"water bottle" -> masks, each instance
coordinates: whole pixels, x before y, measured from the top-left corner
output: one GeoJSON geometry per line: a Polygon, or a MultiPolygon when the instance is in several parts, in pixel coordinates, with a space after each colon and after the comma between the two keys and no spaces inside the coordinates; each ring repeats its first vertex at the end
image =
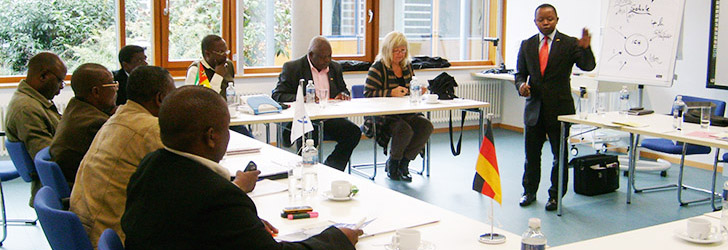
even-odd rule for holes
{"type": "Polygon", "coordinates": [[[236,93],[233,82],[229,82],[231,83],[228,83],[228,87],[226,89],[226,101],[228,106],[235,106],[237,105],[236,98],[236,93]]]}
{"type": "Polygon", "coordinates": [[[589,105],[588,94],[585,86],[580,86],[579,103],[579,118],[582,119],[586,119],[589,112],[589,105]]]}
{"type": "Polygon", "coordinates": [[[410,82],[410,96],[409,100],[412,105],[417,105],[420,103],[421,99],[421,86],[417,78],[413,76],[410,82]]]}
{"type": "Polygon", "coordinates": [[[721,226],[724,232],[728,232],[728,181],[726,181],[723,186],[723,198],[722,205],[721,222],[721,226]]]}
{"type": "Polygon", "coordinates": [[[308,83],[305,88],[306,93],[305,96],[305,103],[315,103],[315,98],[316,94],[315,90],[315,86],[313,82],[313,80],[308,80],[308,83]]]}
{"type": "Polygon", "coordinates": [[[304,196],[310,197],[316,193],[318,184],[317,181],[317,174],[315,166],[318,162],[318,151],[315,146],[313,139],[306,139],[306,145],[302,151],[302,174],[303,172],[302,183],[304,196]]]}
{"type": "Polygon", "coordinates": [[[686,105],[682,100],[682,96],[678,95],[672,106],[673,124],[673,128],[679,131],[680,131],[682,126],[684,113],[686,106],[686,105]]]}
{"type": "Polygon", "coordinates": [[[541,223],[540,219],[536,218],[530,218],[528,222],[529,227],[527,231],[522,235],[522,239],[521,250],[544,250],[547,242],[545,235],[541,232],[540,227],[541,229],[541,223]]]}
{"type": "Polygon", "coordinates": [[[622,86],[622,88],[619,92],[619,112],[620,114],[624,114],[626,115],[630,108],[629,105],[629,91],[628,91],[626,86],[622,86]]]}

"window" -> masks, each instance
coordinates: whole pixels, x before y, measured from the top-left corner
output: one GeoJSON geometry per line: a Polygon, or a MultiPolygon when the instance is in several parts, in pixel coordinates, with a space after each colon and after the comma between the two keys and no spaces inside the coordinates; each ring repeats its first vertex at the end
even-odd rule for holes
{"type": "MultiPolygon", "coordinates": [[[[53,51],[65,61],[71,74],[78,65],[88,62],[100,63],[111,70],[119,69],[117,52],[121,46],[129,44],[139,45],[146,48],[150,64],[165,67],[175,76],[183,75],[191,62],[201,57],[200,41],[206,34],[218,34],[226,40],[238,73],[244,68],[246,73],[271,73],[280,71],[277,67],[291,59],[292,0],[75,0],[52,1],[42,0],[0,0],[0,6],[7,7],[0,14],[0,63],[0,82],[16,83],[27,70],[25,65],[31,56],[41,51],[53,51]]],[[[495,36],[497,0],[319,0],[321,13],[321,33],[331,41],[335,59],[373,61],[378,52],[381,39],[392,30],[402,31],[409,37],[412,55],[444,56],[456,65],[460,63],[484,65],[492,62],[496,50],[488,43],[484,43],[482,38],[495,36]]]]}
{"type": "Polygon", "coordinates": [[[120,28],[123,29],[124,36],[120,36],[121,45],[137,45],[148,49],[146,53],[148,57],[148,62],[153,62],[153,39],[154,37],[152,15],[152,0],[124,0],[124,25],[120,25],[120,28]]]}
{"type": "Polygon", "coordinates": [[[239,16],[237,21],[241,29],[237,31],[237,37],[238,41],[243,41],[237,44],[237,51],[242,51],[242,54],[238,54],[235,58],[239,59],[245,67],[246,72],[254,72],[263,67],[279,66],[291,59],[291,12],[290,10],[293,0],[239,0],[239,5],[242,10],[237,12],[243,14],[239,16]]]}
{"type": "Polygon", "coordinates": [[[373,27],[376,22],[374,14],[374,0],[322,0],[321,3],[321,34],[327,38],[331,44],[333,54],[336,59],[352,59],[366,61],[370,61],[374,59],[375,54],[371,48],[377,44],[371,42],[373,27]]]}
{"type": "Polygon", "coordinates": [[[23,75],[27,72],[26,64],[31,57],[40,51],[51,51],[59,55],[66,64],[70,73],[79,65],[88,62],[100,63],[110,69],[117,68],[117,49],[115,9],[115,0],[88,0],[66,1],[28,0],[0,0],[0,6],[4,6],[0,16],[0,66],[0,76],[23,75]]]}

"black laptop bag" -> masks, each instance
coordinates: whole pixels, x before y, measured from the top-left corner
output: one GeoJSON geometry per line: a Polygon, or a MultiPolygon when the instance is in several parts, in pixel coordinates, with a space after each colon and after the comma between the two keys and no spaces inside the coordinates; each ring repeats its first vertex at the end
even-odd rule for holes
{"type": "Polygon", "coordinates": [[[578,194],[592,196],[612,192],[619,188],[619,162],[617,155],[594,154],[579,157],[572,159],[569,163],[574,170],[574,191],[578,194]]]}

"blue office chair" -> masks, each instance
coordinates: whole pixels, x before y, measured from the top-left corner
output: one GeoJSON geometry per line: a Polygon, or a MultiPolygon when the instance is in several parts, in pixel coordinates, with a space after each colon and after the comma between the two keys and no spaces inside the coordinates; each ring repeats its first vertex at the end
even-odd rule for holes
{"type": "Polygon", "coordinates": [[[11,159],[15,166],[20,176],[26,182],[31,182],[33,178],[31,176],[36,174],[35,166],[33,160],[29,154],[23,142],[11,142],[6,137],[5,141],[7,149],[11,159]]]}
{"type": "Polygon", "coordinates": [[[7,236],[7,223],[5,207],[4,198],[4,194],[2,188],[2,182],[12,180],[19,177],[19,175],[12,162],[8,160],[0,161],[0,200],[2,208],[1,212],[2,214],[2,239],[0,239],[0,247],[7,236]]]}
{"type": "Polygon", "coordinates": [[[124,247],[119,236],[118,235],[113,229],[109,228],[104,231],[100,237],[98,244],[98,250],[124,250],[124,247]]]}
{"type": "Polygon", "coordinates": [[[34,206],[38,217],[40,221],[45,235],[52,249],[57,250],[93,250],[89,237],[82,225],[77,215],[72,212],[63,210],[60,198],[56,192],[48,186],[44,186],[37,193],[34,200],[34,206]]]}
{"type": "MultiPolygon", "coordinates": [[[[710,147],[696,145],[677,142],[671,140],[658,138],[653,138],[649,139],[645,139],[641,141],[641,147],[647,148],[659,152],[671,154],[681,154],[679,175],[677,184],[673,184],[639,189],[635,188],[635,192],[651,191],[668,189],[680,187],[682,188],[678,188],[678,200],[681,206],[696,202],[709,201],[716,196],[713,195],[709,198],[700,199],[691,201],[682,202],[682,189],[689,189],[697,191],[705,192],[706,190],[684,185],[683,184],[684,161],[686,155],[708,154],[712,151],[710,147]]],[[[726,104],[724,101],[688,96],[682,96],[682,100],[685,102],[710,102],[716,105],[713,115],[716,116],[724,116],[726,104]]],[[[670,114],[672,116],[672,110],[670,114]]]]}
{"type": "Polygon", "coordinates": [[[364,95],[365,85],[354,85],[353,84],[351,94],[352,92],[352,98],[364,98],[364,95]]]}
{"type": "Polygon", "coordinates": [[[58,164],[52,161],[51,160],[51,156],[49,151],[49,147],[46,147],[40,151],[36,154],[34,162],[36,167],[37,172],[43,186],[49,186],[55,190],[56,190],[58,194],[61,199],[65,198],[69,198],[71,193],[70,188],[58,164]]]}

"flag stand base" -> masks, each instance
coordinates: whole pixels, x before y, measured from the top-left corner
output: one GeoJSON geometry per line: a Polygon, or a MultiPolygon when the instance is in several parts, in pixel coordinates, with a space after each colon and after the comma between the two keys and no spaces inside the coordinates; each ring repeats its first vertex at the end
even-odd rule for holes
{"type": "Polygon", "coordinates": [[[481,235],[480,234],[479,240],[481,243],[490,244],[501,244],[506,242],[506,238],[505,235],[503,235],[496,233],[486,233],[481,235]]]}

